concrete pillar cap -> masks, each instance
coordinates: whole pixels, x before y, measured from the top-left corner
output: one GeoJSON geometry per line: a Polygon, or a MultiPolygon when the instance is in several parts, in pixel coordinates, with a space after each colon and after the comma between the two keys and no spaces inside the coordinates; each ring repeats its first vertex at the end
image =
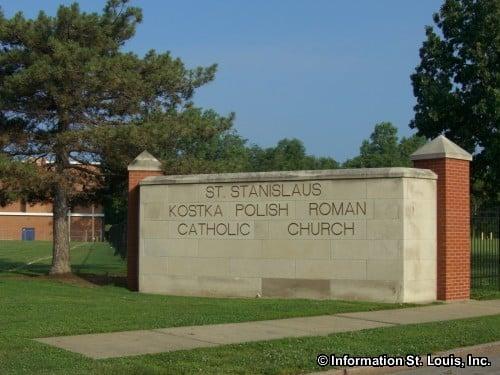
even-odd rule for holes
{"type": "Polygon", "coordinates": [[[443,135],[440,135],[417,150],[410,156],[411,160],[441,159],[444,158],[458,159],[472,161],[472,155],[453,142],[448,139],[443,135]]]}
{"type": "Polygon", "coordinates": [[[145,150],[140,154],[130,163],[128,167],[128,171],[161,171],[161,162],[156,159],[155,157],[145,150]]]}

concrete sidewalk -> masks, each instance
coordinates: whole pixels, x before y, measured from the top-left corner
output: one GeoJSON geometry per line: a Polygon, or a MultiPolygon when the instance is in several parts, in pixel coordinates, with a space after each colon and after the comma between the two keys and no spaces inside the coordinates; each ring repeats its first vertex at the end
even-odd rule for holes
{"type": "Polygon", "coordinates": [[[335,333],[407,324],[423,323],[500,314],[500,299],[490,301],[471,301],[393,310],[388,310],[309,317],[250,322],[170,328],[83,335],[43,338],[35,339],[36,341],[81,354],[96,359],[100,359],[158,353],[204,347],[211,347],[229,344],[278,339],[289,337],[320,336],[335,333]]]}

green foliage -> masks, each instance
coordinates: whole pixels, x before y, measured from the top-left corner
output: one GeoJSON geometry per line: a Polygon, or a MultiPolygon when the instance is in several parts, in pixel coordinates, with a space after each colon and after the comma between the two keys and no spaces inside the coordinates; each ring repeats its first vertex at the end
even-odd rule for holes
{"type": "Polygon", "coordinates": [[[274,171],[297,170],[333,169],[338,168],[338,164],[334,159],[325,157],[316,157],[311,155],[307,155],[303,143],[297,139],[288,139],[286,138],[279,141],[276,146],[264,149],[255,145],[248,149],[251,171],[274,171]]]}
{"type": "MultiPolygon", "coordinates": [[[[55,254],[68,254],[68,244],[60,240],[68,229],[64,218],[71,206],[87,204],[98,199],[105,201],[106,212],[113,223],[123,221],[126,205],[126,167],[138,153],[146,148],[162,159],[170,172],[199,171],[204,169],[235,168],[229,161],[217,168],[213,165],[217,160],[236,156],[218,146],[224,142],[238,141],[231,131],[233,115],[225,117],[193,107],[191,100],[196,89],[214,79],[217,65],[188,69],[180,59],[151,50],[142,57],[121,49],[135,33],[136,26],[143,20],[140,8],[128,6],[128,0],[109,0],[101,13],[82,13],[77,3],[67,6],[60,6],[55,16],[49,16],[41,11],[35,19],[26,19],[21,12],[8,19],[0,12],[0,146],[2,157],[0,164],[1,204],[20,198],[30,202],[52,200],[54,205],[54,220],[61,223],[55,227],[55,254]],[[44,158],[49,163],[39,163],[44,158]]],[[[66,257],[54,257],[56,264],[58,258],[67,265],[66,257]]],[[[69,267],[54,266],[54,270],[65,270],[69,267]]]]}
{"type": "Polygon", "coordinates": [[[425,138],[420,136],[414,135],[408,138],[404,137],[398,141],[397,128],[389,122],[384,122],[376,124],[374,130],[370,136],[370,139],[364,140],[360,148],[360,155],[352,159],[346,161],[342,166],[346,168],[365,168],[388,167],[411,167],[410,155],[426,142],[425,138]]]}
{"type": "Polygon", "coordinates": [[[43,184],[45,183],[42,172],[41,174],[34,165],[29,163],[24,163],[18,160],[13,160],[0,152],[0,174],[1,178],[0,183],[0,206],[4,206],[14,200],[20,199],[29,200],[35,200],[46,199],[45,191],[43,184]],[[26,180],[33,186],[39,186],[39,190],[33,189],[23,184],[19,184],[18,180],[26,180]]]}
{"type": "Polygon", "coordinates": [[[106,214],[108,223],[118,223],[124,221],[126,214],[126,167],[135,156],[146,149],[163,162],[163,167],[166,174],[245,172],[296,170],[331,169],[338,168],[339,164],[331,158],[308,155],[302,142],[297,139],[284,139],[279,141],[275,147],[263,148],[256,145],[250,145],[231,128],[232,117],[222,117],[211,111],[202,111],[196,108],[189,108],[181,113],[161,114],[146,122],[113,129],[102,129],[106,134],[99,139],[114,138],[113,142],[109,147],[109,157],[104,159],[103,168],[106,172],[108,189],[106,196],[106,214]]]}
{"type": "Polygon", "coordinates": [[[106,189],[103,193],[107,220],[108,223],[119,223],[124,221],[126,215],[127,177],[127,166],[142,150],[147,150],[162,162],[166,174],[177,174],[223,172],[248,170],[248,163],[245,146],[245,140],[238,136],[232,128],[233,114],[225,118],[210,110],[203,110],[189,106],[181,110],[172,110],[150,114],[139,122],[135,122],[117,127],[108,127],[99,129],[99,134],[93,141],[102,151],[102,160],[101,167],[105,177],[105,183],[106,189]]]}
{"type": "MultiPolygon", "coordinates": [[[[43,166],[46,192],[42,199],[53,195],[56,188],[62,187],[72,205],[85,203],[97,196],[109,180],[124,173],[126,165],[143,149],[161,149],[166,161],[172,161],[172,154],[191,154],[204,140],[230,129],[232,116],[225,118],[214,113],[193,108],[191,101],[195,89],[214,79],[216,65],[187,69],[181,60],[173,57],[168,53],[149,52],[143,57],[121,51],[122,45],[134,35],[136,26],[142,20],[141,9],[127,6],[128,0],[112,0],[107,2],[102,14],[81,12],[77,3],[60,7],[55,17],[51,17],[42,12],[33,20],[25,19],[21,12],[9,19],[0,14],[0,42],[3,47],[0,53],[0,109],[2,117],[0,124],[0,147],[4,154],[12,160],[17,158],[28,164],[45,156],[54,162],[43,166]],[[95,160],[102,162],[103,174],[94,164],[95,160]],[[75,159],[79,164],[69,163],[75,159]],[[74,189],[79,184],[83,189],[74,189]]],[[[41,188],[23,178],[17,182],[33,190],[41,188]]]]}
{"type": "Polygon", "coordinates": [[[476,152],[472,169],[476,202],[487,200],[500,201],[498,189],[500,182],[500,31],[500,2],[496,0],[445,0],[440,10],[433,18],[438,30],[434,30],[430,25],[426,29],[426,38],[420,51],[420,62],[411,78],[416,99],[415,116],[409,127],[418,129],[419,134],[432,138],[443,133],[449,138],[472,153],[476,152]]]}

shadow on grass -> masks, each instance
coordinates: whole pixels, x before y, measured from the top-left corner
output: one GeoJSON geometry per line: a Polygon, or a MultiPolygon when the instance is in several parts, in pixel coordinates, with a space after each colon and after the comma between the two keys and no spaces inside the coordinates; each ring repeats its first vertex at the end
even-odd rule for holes
{"type": "Polygon", "coordinates": [[[28,264],[21,262],[14,262],[10,260],[6,259],[0,259],[0,274],[5,273],[9,273],[20,274],[28,276],[35,276],[49,273],[50,265],[46,264],[42,264],[38,263],[28,264]]]}
{"type": "Polygon", "coordinates": [[[126,276],[113,274],[109,273],[109,268],[99,264],[81,264],[71,266],[75,273],[64,275],[49,275],[50,268],[50,264],[41,264],[35,263],[30,265],[20,262],[14,262],[4,259],[0,259],[0,275],[16,275],[24,277],[45,279],[50,280],[54,280],[89,286],[89,284],[96,286],[102,286],[111,285],[119,287],[127,287],[127,281],[126,276]]]}
{"type": "Polygon", "coordinates": [[[126,276],[119,276],[104,274],[86,274],[78,273],[75,275],[79,277],[90,283],[98,286],[102,286],[113,285],[113,286],[127,288],[127,280],[126,276]]]}

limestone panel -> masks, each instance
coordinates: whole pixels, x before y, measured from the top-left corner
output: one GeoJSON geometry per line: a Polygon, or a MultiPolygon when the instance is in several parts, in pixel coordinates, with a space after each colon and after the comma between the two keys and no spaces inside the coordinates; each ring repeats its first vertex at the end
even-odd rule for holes
{"type": "Polygon", "coordinates": [[[166,201],[171,204],[178,203],[182,203],[186,202],[191,203],[196,202],[196,203],[200,201],[200,192],[201,190],[199,186],[195,185],[168,185],[168,197],[166,201]]]}
{"type": "Polygon", "coordinates": [[[274,201],[289,201],[317,199],[327,193],[331,181],[325,180],[283,181],[265,181],[260,181],[225,183],[221,183],[193,185],[198,187],[197,196],[200,202],[212,202],[216,201],[231,202],[240,202],[244,201],[251,202],[274,201]]]}
{"type": "Polygon", "coordinates": [[[201,276],[229,276],[229,259],[221,258],[210,258],[188,257],[167,257],[167,274],[181,276],[194,276],[192,275],[201,276]]]}
{"type": "Polygon", "coordinates": [[[437,285],[436,280],[430,279],[425,280],[412,280],[404,282],[404,298],[403,302],[425,303],[435,301],[437,297],[436,294],[437,289],[437,285]]]}
{"type": "Polygon", "coordinates": [[[198,254],[198,240],[188,240],[166,239],[145,239],[143,247],[143,255],[151,257],[166,257],[170,256],[185,257],[196,257],[198,254]]]}
{"type": "Polygon", "coordinates": [[[167,193],[169,189],[162,185],[153,185],[146,188],[141,188],[140,193],[140,200],[141,204],[152,202],[161,202],[168,201],[168,197],[167,193]]]}
{"type": "Polygon", "coordinates": [[[167,238],[183,239],[216,239],[220,240],[231,239],[244,239],[251,240],[255,238],[255,223],[252,221],[235,221],[195,220],[189,220],[160,222],[163,223],[168,223],[163,225],[164,228],[169,230],[162,234],[168,236],[167,238]]]}
{"type": "Polygon", "coordinates": [[[149,203],[144,203],[143,206],[143,215],[144,219],[151,220],[164,220],[166,219],[165,215],[162,215],[162,209],[163,211],[165,205],[163,203],[151,202],[149,203]]]}
{"type": "Polygon", "coordinates": [[[366,279],[366,261],[362,260],[334,260],[330,261],[320,260],[296,260],[296,277],[306,279],[348,279],[352,280],[361,279],[361,280],[366,279]]]}
{"type": "Polygon", "coordinates": [[[290,217],[296,217],[296,201],[275,201],[271,200],[269,201],[263,201],[259,202],[253,201],[246,201],[224,202],[220,205],[224,214],[225,219],[244,221],[258,221],[265,220],[265,221],[277,219],[286,219],[290,217]]]}
{"type": "Polygon", "coordinates": [[[436,260],[405,260],[404,265],[404,280],[427,280],[429,279],[436,280],[436,260]]]}
{"type": "Polygon", "coordinates": [[[419,219],[423,218],[428,219],[435,217],[437,208],[435,200],[422,200],[406,199],[404,205],[404,214],[406,219],[412,220],[419,219]]]}
{"type": "Polygon", "coordinates": [[[388,178],[386,179],[370,179],[366,181],[367,198],[403,198],[404,188],[403,184],[402,179],[394,178],[388,178]]]}
{"type": "Polygon", "coordinates": [[[295,279],[273,278],[262,278],[262,296],[267,297],[277,297],[300,298],[310,298],[325,299],[330,297],[330,281],[321,279],[295,279]]]}
{"type": "Polygon", "coordinates": [[[262,258],[269,258],[294,259],[330,259],[330,244],[328,240],[317,240],[312,243],[306,240],[296,240],[292,241],[288,240],[268,240],[263,242],[262,258]]]}
{"type": "Polygon", "coordinates": [[[144,292],[215,296],[240,296],[253,297],[257,294],[275,297],[356,299],[393,302],[432,300],[436,258],[436,226],[435,175],[428,171],[409,168],[370,169],[177,176],[165,176],[150,178],[141,183],[139,259],[139,288],[144,292]],[[425,292],[419,289],[429,287],[425,292]]]}
{"type": "Polygon", "coordinates": [[[295,218],[305,219],[304,218],[310,219],[311,218],[319,220],[336,220],[340,218],[344,219],[365,220],[374,218],[374,200],[362,199],[347,199],[343,200],[323,199],[321,200],[295,201],[295,218]]]}
{"type": "Polygon", "coordinates": [[[139,287],[141,292],[152,293],[160,293],[176,295],[208,296],[225,297],[230,297],[236,295],[243,297],[254,297],[261,293],[261,279],[257,278],[242,278],[220,277],[206,277],[165,275],[161,276],[155,275],[140,276],[139,287]]]}
{"type": "Polygon", "coordinates": [[[401,219],[403,209],[402,208],[402,203],[403,203],[402,199],[374,199],[374,218],[379,220],[382,219],[401,219]]]}
{"type": "Polygon", "coordinates": [[[166,221],[149,220],[143,219],[140,224],[140,234],[141,238],[146,239],[164,239],[171,238],[168,231],[170,222],[166,221]]]}
{"type": "Polygon", "coordinates": [[[331,248],[332,260],[336,260],[338,259],[343,260],[358,259],[367,260],[370,256],[370,241],[366,240],[332,240],[331,243],[331,248]]]}
{"type": "Polygon", "coordinates": [[[404,254],[404,259],[409,260],[429,260],[436,261],[437,253],[436,244],[436,240],[410,240],[407,239],[398,241],[400,242],[399,246],[404,254]]]}
{"type": "Polygon", "coordinates": [[[332,197],[334,199],[348,199],[353,198],[362,199],[367,198],[367,185],[365,180],[337,180],[333,181],[323,182],[324,190],[324,196],[332,197]]]}
{"type": "Polygon", "coordinates": [[[253,223],[254,231],[253,238],[258,239],[268,239],[270,238],[269,231],[269,222],[267,221],[257,221],[253,223]]]}
{"type": "Polygon", "coordinates": [[[403,220],[393,219],[384,219],[380,220],[368,220],[366,224],[367,228],[366,231],[366,238],[370,240],[385,240],[389,239],[396,240],[404,238],[403,227],[403,220]]]}
{"type": "Polygon", "coordinates": [[[316,240],[337,239],[341,240],[366,239],[366,229],[367,221],[363,220],[353,220],[349,219],[341,220],[336,219],[330,220],[298,220],[288,221],[284,220],[268,221],[270,238],[277,239],[287,239],[291,240],[300,239],[316,240]]]}
{"type": "Polygon", "coordinates": [[[198,240],[199,246],[199,256],[202,257],[236,258],[262,258],[263,254],[262,245],[263,241],[259,240],[227,240],[204,239],[198,240]]]}
{"type": "Polygon", "coordinates": [[[239,295],[245,297],[255,297],[259,294],[261,294],[261,278],[227,277],[199,277],[198,281],[203,294],[217,296],[229,296],[239,295]]]}
{"type": "Polygon", "coordinates": [[[430,179],[422,179],[404,178],[405,190],[405,196],[410,199],[417,200],[427,200],[431,199],[435,201],[436,193],[436,180],[430,179]]]}
{"type": "Polygon", "coordinates": [[[403,264],[401,260],[395,259],[392,260],[388,259],[383,260],[368,260],[366,266],[367,264],[366,273],[366,279],[371,280],[403,280],[403,264]]]}
{"type": "Polygon", "coordinates": [[[437,224],[434,216],[426,215],[420,216],[407,216],[404,226],[404,239],[411,240],[435,240],[437,235],[437,224]]]}
{"type": "Polygon", "coordinates": [[[330,283],[331,297],[335,299],[348,300],[375,301],[386,302],[390,303],[403,302],[403,289],[401,281],[369,280],[331,280],[330,283]]]}
{"type": "Polygon", "coordinates": [[[142,272],[153,275],[163,275],[167,273],[168,258],[163,257],[159,258],[160,257],[141,256],[139,260],[139,271],[142,272]]]}
{"type": "Polygon", "coordinates": [[[366,259],[364,260],[373,259],[395,259],[401,257],[401,252],[400,245],[398,240],[337,240],[331,242],[332,246],[332,259],[366,259]]]}
{"type": "Polygon", "coordinates": [[[384,260],[403,259],[403,255],[401,249],[400,240],[395,240],[383,239],[381,240],[373,240],[369,241],[369,259],[374,260],[384,260]]]}
{"type": "Polygon", "coordinates": [[[240,276],[241,277],[266,277],[287,278],[291,278],[295,277],[295,260],[285,259],[230,259],[230,275],[234,277],[240,276]]]}

